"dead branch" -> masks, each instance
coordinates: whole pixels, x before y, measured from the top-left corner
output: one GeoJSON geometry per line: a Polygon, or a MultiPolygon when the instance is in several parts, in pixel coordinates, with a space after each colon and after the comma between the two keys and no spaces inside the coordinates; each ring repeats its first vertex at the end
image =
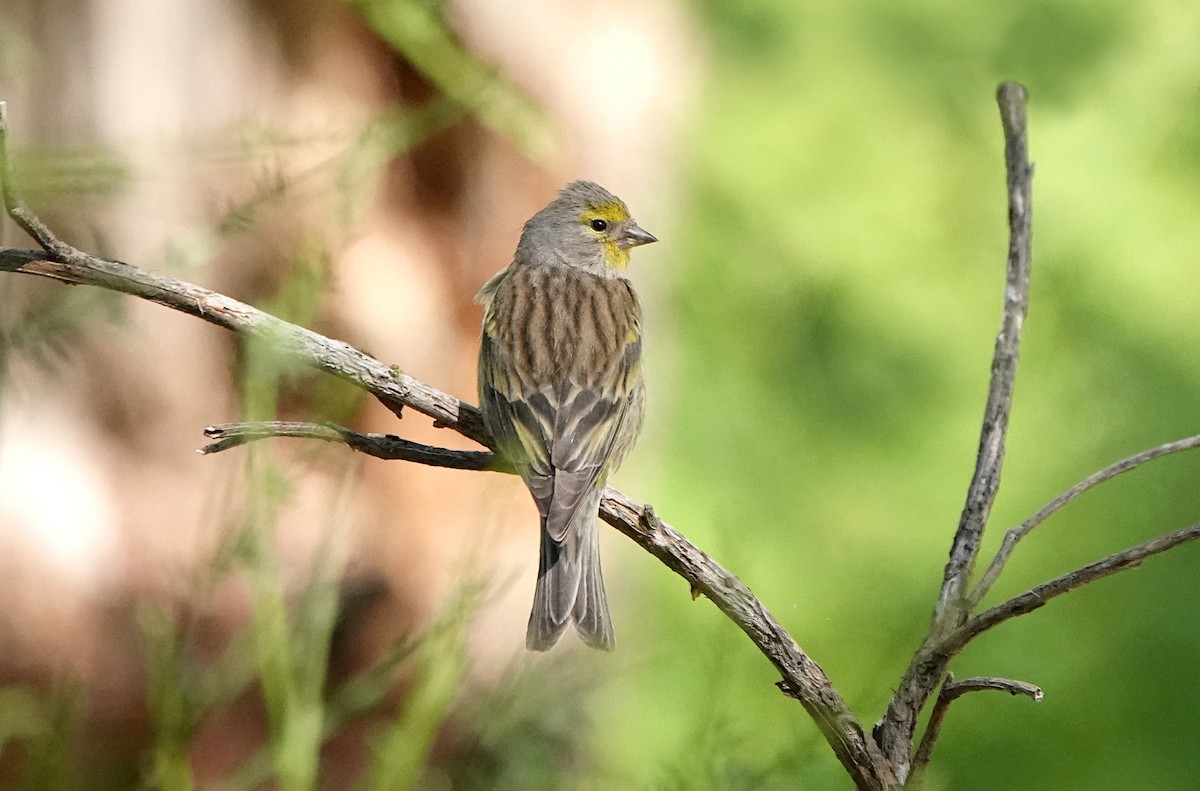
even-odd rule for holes
{"type": "MultiPolygon", "coordinates": [[[[40,245],[44,250],[0,250],[0,270],[38,275],[70,283],[96,286],[143,298],[202,319],[241,335],[267,342],[277,354],[334,375],[369,392],[399,415],[405,405],[433,418],[436,425],[451,429],[490,448],[491,442],[477,409],[365,354],[349,345],[284,321],[224,295],[172,278],[152,273],[126,263],[91,256],[59,240],[24,203],[13,189],[7,146],[8,133],[4,102],[0,102],[0,174],[4,179],[2,191],[8,215],[40,245]]],[[[896,781],[876,745],[820,668],[741,582],[667,524],[610,488],[604,499],[603,518],[687,580],[691,590],[703,592],[743,631],[782,674],[781,689],[799,700],[812,717],[858,788],[874,790],[895,787],[896,781]]],[[[376,441],[363,434],[297,429],[286,436],[307,436],[328,441],[340,441],[364,451],[392,452],[415,461],[424,453],[433,464],[446,461],[454,451],[409,443],[407,447],[387,440],[376,441]]],[[[212,428],[219,441],[202,450],[211,452],[259,438],[253,430],[212,428]]],[[[464,462],[464,470],[484,461],[481,455],[464,462]]]]}
{"type": "Polygon", "coordinates": [[[1123,459],[1095,473],[1076,484],[1055,498],[1019,526],[1007,532],[996,555],[969,596],[969,611],[973,611],[998,578],[1018,542],[1062,507],[1093,487],[1155,459],[1175,453],[1200,447],[1200,435],[1163,444],[1123,459]]]}
{"type": "Polygon", "coordinates": [[[1041,688],[1026,682],[996,677],[973,677],[955,681],[953,674],[948,673],[933,707],[925,732],[913,759],[911,784],[919,788],[923,781],[923,773],[930,760],[933,748],[940,733],[943,722],[950,705],[957,698],[970,692],[994,690],[1008,692],[1011,696],[1024,695],[1039,703],[1044,695],[1041,688]]]}
{"type": "MultiPolygon", "coordinates": [[[[1010,618],[1033,611],[1055,597],[1107,576],[1139,565],[1144,559],[1200,537],[1200,525],[1163,535],[1060,576],[971,618],[975,607],[997,579],[1018,541],[1067,503],[1098,484],[1156,458],[1200,446],[1200,436],[1161,445],[1111,465],[1076,484],[1008,534],[994,560],[968,596],[967,587],[999,483],[1023,322],[1028,310],[1032,167],[1028,161],[1024,88],[1008,82],[998,90],[1005,145],[1010,231],[1002,320],[993,355],[987,401],[974,472],[947,563],[929,634],[913,657],[883,718],[868,734],[818,664],[798,644],[744,584],[654,513],[611,488],[604,492],[600,516],[688,582],[691,592],[704,594],[745,633],[781,675],[780,690],[802,703],[859,789],[891,789],[921,778],[951,702],[966,692],[997,689],[1040,699],[1041,690],[1024,682],[985,677],[954,681],[948,672],[949,663],[972,639],[1010,618]],[[919,748],[912,750],[917,718],[940,682],[941,687],[919,748]]],[[[40,245],[42,250],[0,249],[0,269],[123,292],[161,304],[270,345],[278,354],[334,375],[374,395],[399,416],[406,405],[432,418],[436,423],[491,448],[491,442],[477,409],[345,344],[284,321],[221,294],[121,262],[91,256],[59,240],[14,192],[4,104],[0,102],[0,185],[8,215],[40,245]]],[[[340,443],[375,457],[465,470],[511,472],[511,467],[489,450],[459,451],[416,443],[391,434],[368,434],[331,424],[268,422],[209,426],[204,433],[214,441],[200,450],[212,454],[269,437],[292,437],[340,443]]]]}
{"type": "Polygon", "coordinates": [[[1200,538],[1200,523],[1165,534],[1099,560],[1041,584],[972,618],[944,639],[938,647],[941,652],[952,654],[959,652],[971,640],[983,632],[1011,618],[1040,608],[1051,599],[1112,574],[1138,566],[1147,558],[1200,538]]]}
{"type": "Polygon", "coordinates": [[[427,465],[463,470],[513,472],[502,460],[490,451],[463,451],[426,445],[389,434],[363,433],[331,423],[269,421],[263,422],[223,424],[205,427],[204,436],[218,440],[199,449],[200,454],[212,454],[267,438],[288,437],[320,440],[345,444],[357,451],[385,460],[403,460],[427,465]]]}
{"type": "Polygon", "coordinates": [[[1010,231],[1003,313],[991,365],[991,376],[974,473],[952,545],[928,638],[914,657],[875,732],[886,757],[893,763],[901,780],[906,780],[917,716],[945,673],[949,657],[931,655],[927,649],[965,620],[965,592],[989,514],[998,490],[1023,323],[1027,313],[1031,259],[1031,184],[1033,169],[1028,160],[1026,93],[1022,86],[1009,82],[999,86],[997,97],[1004,136],[1010,231]]]}
{"type": "Polygon", "coordinates": [[[1023,325],[1028,310],[1031,257],[1031,184],[1033,169],[1029,162],[1024,88],[1014,83],[1000,85],[997,95],[1004,136],[1008,193],[1010,236],[1003,312],[991,366],[991,375],[976,464],[957,532],[954,539],[935,611],[933,632],[938,635],[962,622],[966,587],[993,502],[998,491],[1023,325]]]}
{"type": "MultiPolygon", "coordinates": [[[[803,704],[837,752],[849,733],[871,751],[873,765],[884,766],[872,739],[865,733],[822,670],[740,580],[684,538],[679,532],[657,517],[651,506],[640,506],[616,490],[607,487],[602,498],[600,515],[608,524],[625,534],[690,583],[692,593],[705,595],[747,634],[779,671],[783,679],[777,684],[783,692],[803,704]]],[[[199,450],[203,453],[213,453],[269,437],[298,437],[345,443],[356,450],[384,459],[401,459],[435,466],[512,472],[498,464],[491,453],[457,451],[418,444],[390,435],[361,433],[331,424],[264,422],[206,427],[205,435],[220,440],[199,450]]],[[[854,755],[838,753],[843,762],[856,760],[854,755]]],[[[885,785],[863,785],[859,787],[889,787],[885,785]]]]}

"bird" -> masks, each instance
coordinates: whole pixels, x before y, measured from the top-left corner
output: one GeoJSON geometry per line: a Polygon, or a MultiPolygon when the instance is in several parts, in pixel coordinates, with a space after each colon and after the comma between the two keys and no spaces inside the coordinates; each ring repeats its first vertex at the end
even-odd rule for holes
{"type": "Polygon", "coordinates": [[[643,423],[645,395],[642,367],[641,306],[627,273],[632,248],[659,241],[635,222],[625,202],[592,181],[574,181],[525,223],[512,262],[486,282],[475,299],[484,306],[478,374],[482,418],[498,453],[516,469],[533,497],[540,515],[539,567],[525,644],[530,651],[549,651],[571,623],[586,646],[612,651],[615,640],[601,569],[597,524],[600,498],[607,481],[633,447],[643,423]]]}

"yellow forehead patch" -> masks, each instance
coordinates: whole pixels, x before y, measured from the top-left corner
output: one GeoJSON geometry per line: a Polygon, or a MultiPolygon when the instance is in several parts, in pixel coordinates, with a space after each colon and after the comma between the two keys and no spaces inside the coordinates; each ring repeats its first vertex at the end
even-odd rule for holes
{"type": "Polygon", "coordinates": [[[581,212],[580,217],[581,222],[586,224],[596,219],[601,219],[611,222],[621,222],[629,219],[630,215],[626,206],[621,201],[605,201],[587,207],[581,212]]]}

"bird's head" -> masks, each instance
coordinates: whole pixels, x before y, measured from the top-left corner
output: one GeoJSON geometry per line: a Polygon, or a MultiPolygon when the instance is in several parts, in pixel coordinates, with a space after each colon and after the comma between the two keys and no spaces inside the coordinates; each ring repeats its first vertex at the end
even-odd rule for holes
{"type": "Polygon", "coordinates": [[[601,274],[624,271],[628,265],[632,247],[657,241],[656,237],[640,227],[632,217],[626,204],[600,185],[586,181],[576,181],[565,187],[551,203],[532,217],[525,226],[517,253],[534,256],[538,260],[557,261],[601,274]]]}

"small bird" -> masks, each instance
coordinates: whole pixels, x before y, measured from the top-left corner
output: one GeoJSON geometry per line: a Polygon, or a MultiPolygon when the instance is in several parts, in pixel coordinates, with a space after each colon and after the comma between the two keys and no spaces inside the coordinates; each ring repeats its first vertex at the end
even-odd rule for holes
{"type": "Polygon", "coordinates": [[[575,181],[525,223],[512,263],[486,283],[475,299],[485,306],[479,362],[479,390],[484,420],[500,454],[510,461],[523,479],[539,508],[541,527],[540,565],[526,639],[528,649],[544,652],[553,646],[571,622],[587,645],[611,651],[614,637],[601,571],[597,520],[600,495],[608,479],[631,449],[642,427],[644,408],[640,303],[626,274],[632,248],[658,240],[634,221],[625,203],[594,182],[575,181]]]}

